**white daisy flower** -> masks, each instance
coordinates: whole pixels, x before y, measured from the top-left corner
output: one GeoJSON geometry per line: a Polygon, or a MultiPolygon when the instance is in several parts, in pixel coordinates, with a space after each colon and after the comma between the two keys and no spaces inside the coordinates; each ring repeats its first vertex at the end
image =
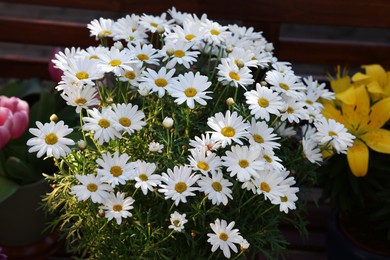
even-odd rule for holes
{"type": "Polygon", "coordinates": [[[254,82],[250,69],[248,67],[244,67],[240,68],[235,64],[234,60],[227,58],[222,58],[220,63],[217,68],[218,70],[218,81],[219,81],[224,85],[238,87],[239,85],[246,89],[246,87],[254,82]]]}
{"type": "Polygon", "coordinates": [[[280,120],[282,121],[286,121],[286,120],[290,123],[294,123],[294,122],[298,124],[305,114],[304,103],[300,101],[298,101],[292,98],[286,98],[285,100],[284,98],[285,105],[284,109],[282,109],[280,116],[280,120]]]}
{"type": "Polygon", "coordinates": [[[97,63],[100,58],[100,55],[105,52],[106,52],[107,48],[107,47],[100,46],[94,47],[96,46],[91,46],[86,49],[82,49],[76,56],[78,57],[76,58],[86,57],[91,60],[93,60],[97,63]]]}
{"type": "Polygon", "coordinates": [[[137,44],[135,43],[145,42],[148,37],[146,30],[139,22],[140,17],[135,14],[130,15],[126,15],[126,16],[117,20],[113,25],[112,30],[114,35],[113,39],[116,41],[120,40],[124,40],[127,42],[137,44]]]}
{"type": "Polygon", "coordinates": [[[160,16],[156,16],[143,14],[140,18],[140,24],[142,25],[148,30],[153,33],[155,33],[159,27],[162,28],[164,28],[165,32],[169,32],[171,27],[171,25],[174,21],[173,19],[171,20],[167,20],[166,17],[167,14],[166,13],[162,13],[160,16]]]}
{"type": "Polygon", "coordinates": [[[321,83],[321,84],[316,80],[314,80],[312,76],[307,77],[303,78],[303,81],[308,88],[307,92],[314,92],[316,96],[326,100],[331,100],[335,99],[335,93],[331,91],[327,88],[326,83],[321,83]]]}
{"type": "Polygon", "coordinates": [[[87,27],[90,31],[90,36],[95,36],[95,39],[98,40],[104,37],[112,37],[112,28],[114,21],[111,19],[106,19],[101,17],[99,20],[95,19],[90,22],[87,26],[87,27]]]}
{"type": "Polygon", "coordinates": [[[200,180],[197,182],[200,188],[200,191],[204,192],[207,196],[209,200],[211,200],[213,205],[218,205],[222,203],[223,205],[227,205],[229,199],[233,199],[232,195],[232,191],[229,187],[233,185],[233,184],[223,177],[222,171],[218,170],[219,171],[211,171],[211,178],[208,174],[205,176],[201,176],[200,180]]]}
{"type": "Polygon", "coordinates": [[[238,250],[235,244],[239,244],[243,239],[238,229],[234,229],[235,222],[233,221],[227,224],[226,220],[221,220],[217,218],[214,223],[210,223],[210,227],[211,227],[214,233],[208,233],[207,236],[209,237],[207,241],[212,245],[211,251],[214,252],[219,248],[223,251],[223,253],[226,258],[230,258],[231,254],[230,249],[237,254],[238,250]]]}
{"type": "Polygon", "coordinates": [[[241,242],[240,243],[240,251],[244,252],[249,248],[250,244],[246,239],[242,238],[241,242]]]}
{"type": "Polygon", "coordinates": [[[269,127],[267,123],[263,121],[261,121],[257,122],[254,118],[252,118],[250,127],[248,130],[249,133],[248,138],[250,145],[256,149],[264,149],[271,150],[280,148],[281,144],[275,141],[281,139],[277,135],[273,133],[274,129],[269,127]]]}
{"type": "Polygon", "coordinates": [[[271,70],[266,73],[265,81],[269,83],[272,89],[289,97],[297,99],[302,99],[303,95],[302,93],[306,88],[299,79],[298,77],[292,74],[283,74],[280,72],[275,70],[271,70]]]}
{"type": "Polygon", "coordinates": [[[312,163],[317,163],[319,166],[323,161],[321,150],[318,144],[318,143],[311,139],[312,138],[306,139],[304,136],[302,139],[302,144],[304,157],[312,163]]]}
{"type": "Polygon", "coordinates": [[[170,199],[174,200],[176,207],[180,202],[187,203],[187,196],[195,196],[194,190],[195,192],[200,188],[192,186],[198,181],[199,175],[192,173],[192,169],[187,166],[175,166],[173,170],[167,168],[167,173],[163,172],[161,180],[164,184],[160,184],[161,189],[157,190],[161,193],[164,193],[166,199],[170,199]]]}
{"type": "Polygon", "coordinates": [[[183,26],[176,26],[172,28],[173,32],[168,35],[167,34],[167,39],[174,42],[179,41],[193,42],[195,45],[203,39],[204,31],[200,28],[198,23],[192,21],[186,20],[183,21],[183,26]]]}
{"type": "Polygon", "coordinates": [[[202,173],[205,174],[209,172],[214,171],[220,168],[222,164],[220,157],[216,155],[217,154],[210,152],[208,154],[206,150],[204,147],[196,149],[192,149],[190,150],[191,154],[192,155],[188,157],[190,164],[194,170],[198,170],[202,173]]]}
{"type": "Polygon", "coordinates": [[[230,172],[231,177],[237,176],[237,178],[240,182],[244,182],[249,180],[253,175],[254,177],[258,176],[258,171],[264,170],[264,163],[260,159],[260,149],[251,149],[247,146],[242,146],[236,145],[231,147],[231,151],[226,151],[226,156],[222,156],[222,161],[223,159],[222,165],[226,167],[228,172],[230,172]]]}
{"type": "Polygon", "coordinates": [[[30,128],[29,132],[36,137],[34,137],[29,139],[26,144],[29,146],[31,146],[28,151],[29,153],[38,152],[36,157],[41,158],[46,152],[46,156],[50,157],[52,156],[58,159],[62,156],[65,156],[69,153],[71,153],[71,148],[67,147],[75,144],[73,140],[65,137],[66,136],[73,132],[73,129],[69,128],[62,120],[56,123],[52,121],[43,125],[41,122],[37,121],[35,125],[39,128],[30,128]]]}
{"type": "Polygon", "coordinates": [[[69,62],[74,59],[80,54],[81,50],[82,49],[78,47],[78,48],[73,47],[71,48],[65,48],[64,51],[60,51],[53,56],[56,58],[52,59],[53,64],[54,62],[54,67],[59,69],[63,71],[65,71],[69,69],[69,62]]]}
{"type": "Polygon", "coordinates": [[[247,130],[250,126],[246,121],[244,121],[242,116],[240,116],[235,110],[232,114],[228,109],[224,115],[220,112],[213,117],[208,118],[207,124],[212,130],[213,128],[212,134],[214,139],[221,141],[221,146],[223,149],[227,145],[232,143],[232,141],[241,145],[243,144],[241,139],[247,138],[248,133],[247,130]]]}
{"type": "Polygon", "coordinates": [[[228,54],[228,58],[234,61],[235,64],[237,64],[240,59],[244,64],[245,67],[257,67],[257,63],[258,63],[256,60],[252,59],[254,55],[250,49],[246,49],[239,47],[234,47],[232,52],[228,54]]]}
{"type": "Polygon", "coordinates": [[[210,153],[209,152],[218,150],[221,145],[220,141],[219,141],[212,137],[213,136],[209,133],[205,133],[207,134],[201,134],[201,137],[195,136],[194,139],[190,140],[190,144],[189,142],[190,147],[194,148],[195,149],[205,149],[206,153],[210,153]]]}
{"type": "Polygon", "coordinates": [[[150,152],[155,153],[162,153],[162,149],[164,148],[164,145],[157,142],[151,142],[150,144],[149,142],[148,148],[150,152]]]}
{"type": "Polygon", "coordinates": [[[174,68],[177,64],[182,64],[185,68],[189,69],[191,64],[192,64],[197,61],[197,57],[200,52],[196,51],[191,51],[191,47],[193,46],[193,42],[179,41],[174,42],[168,41],[166,41],[160,52],[161,56],[163,56],[163,62],[168,61],[166,65],[167,68],[170,69],[174,68]],[[168,50],[173,51],[173,55],[169,56],[167,53],[168,50]]]}
{"type": "Polygon", "coordinates": [[[82,120],[86,122],[81,128],[85,131],[94,131],[94,138],[101,146],[105,142],[109,142],[110,140],[114,140],[121,137],[121,134],[116,130],[114,126],[115,122],[112,118],[114,117],[111,107],[104,107],[101,112],[96,108],[86,110],[91,117],[83,117],[82,120]]]}
{"type": "Polygon", "coordinates": [[[273,91],[267,87],[261,86],[258,82],[256,85],[256,90],[252,90],[244,93],[246,98],[246,102],[249,106],[250,111],[253,116],[257,119],[263,119],[269,122],[270,118],[270,114],[279,115],[281,110],[284,108],[284,103],[283,105],[282,99],[278,93],[273,91]]]}
{"type": "Polygon", "coordinates": [[[123,82],[129,82],[132,88],[137,87],[139,86],[139,82],[142,76],[144,69],[143,67],[140,67],[136,64],[138,63],[134,63],[129,66],[133,69],[131,70],[125,70],[121,69],[120,71],[120,75],[117,76],[119,77],[118,79],[123,82]]]}
{"type": "Polygon", "coordinates": [[[201,75],[197,71],[195,75],[193,72],[188,72],[183,75],[182,74],[178,76],[177,80],[173,83],[172,87],[169,92],[172,97],[176,98],[174,103],[181,104],[185,102],[190,109],[195,109],[195,101],[203,106],[207,105],[206,99],[211,99],[213,98],[206,95],[213,92],[209,91],[206,91],[212,83],[208,81],[208,77],[201,75]]]}
{"type": "Polygon", "coordinates": [[[287,122],[286,121],[284,122],[276,122],[275,127],[276,131],[280,136],[285,137],[291,137],[296,135],[297,133],[295,129],[291,126],[288,126],[287,122]]]}
{"type": "Polygon", "coordinates": [[[122,222],[122,218],[127,218],[132,216],[132,213],[129,211],[133,208],[132,204],[134,203],[134,199],[131,197],[125,197],[125,194],[120,192],[115,193],[117,194],[111,193],[109,195],[105,200],[102,206],[99,206],[99,210],[100,209],[104,210],[105,214],[105,218],[107,218],[110,222],[114,217],[116,221],[119,226],[122,222]]]}
{"type": "Polygon", "coordinates": [[[90,85],[85,85],[81,87],[80,87],[72,85],[67,88],[61,93],[61,97],[66,101],[67,105],[76,107],[76,113],[81,113],[79,112],[83,109],[87,109],[91,107],[96,106],[101,102],[98,98],[98,93],[97,88],[94,87],[90,85]]]}
{"type": "Polygon", "coordinates": [[[333,119],[327,119],[323,118],[323,119],[316,122],[314,124],[317,129],[317,132],[312,138],[317,141],[322,145],[326,144],[330,144],[338,153],[346,153],[348,148],[352,146],[355,136],[349,133],[347,128],[342,124],[338,122],[333,119]]]}
{"type": "Polygon", "coordinates": [[[287,185],[280,185],[280,183],[284,180],[283,176],[272,171],[262,171],[259,177],[254,179],[254,183],[257,188],[257,192],[258,194],[262,194],[266,197],[265,198],[270,200],[271,201],[277,200],[278,199],[282,196],[284,196],[288,187],[287,185]]]}
{"type": "Polygon", "coordinates": [[[164,96],[166,91],[170,92],[169,91],[173,84],[175,80],[175,76],[174,78],[173,76],[175,72],[175,69],[174,69],[167,71],[166,67],[161,67],[158,72],[148,68],[147,70],[143,72],[143,77],[141,78],[140,87],[142,86],[146,86],[152,92],[157,92],[160,98],[164,96]]]}
{"type": "Polygon", "coordinates": [[[78,185],[74,185],[71,189],[71,194],[75,195],[79,201],[84,201],[91,198],[92,202],[97,203],[103,203],[104,199],[109,196],[109,192],[113,192],[113,188],[109,184],[101,183],[99,176],[95,176],[94,174],[81,175],[77,174],[75,176],[77,180],[82,184],[78,185]]]}
{"type": "Polygon", "coordinates": [[[96,163],[102,168],[97,168],[97,172],[99,176],[101,181],[111,184],[112,188],[120,184],[124,185],[128,179],[129,181],[135,170],[135,166],[134,163],[129,162],[130,156],[125,153],[120,155],[117,150],[113,155],[109,152],[102,154],[102,158],[97,158],[96,163]]]}
{"type": "Polygon", "coordinates": [[[137,43],[139,44],[129,45],[131,44],[128,45],[129,51],[139,62],[137,63],[139,67],[141,67],[145,64],[147,64],[160,65],[159,60],[161,56],[157,49],[154,48],[152,44],[143,44],[137,43]]]}
{"type": "Polygon", "coordinates": [[[132,178],[136,181],[135,188],[141,188],[142,191],[144,195],[147,195],[148,191],[152,192],[153,191],[153,187],[155,187],[161,183],[161,176],[157,174],[153,174],[156,169],[156,164],[152,163],[150,163],[138,160],[136,163],[135,172],[132,178]]]}
{"type": "Polygon", "coordinates": [[[68,69],[64,71],[64,76],[68,82],[76,83],[81,86],[82,84],[95,85],[94,81],[103,78],[104,74],[102,70],[98,66],[97,60],[90,59],[87,57],[80,57],[76,58],[70,60],[68,64],[68,69]]]}
{"type": "Polygon", "coordinates": [[[260,150],[260,157],[261,159],[264,163],[264,169],[269,170],[280,171],[282,171],[286,168],[279,162],[283,162],[282,161],[279,157],[278,158],[275,154],[273,150],[266,149],[268,150],[262,149],[264,150],[260,150]]]}
{"type": "Polygon", "coordinates": [[[299,190],[299,188],[295,187],[287,187],[284,195],[276,198],[271,202],[274,204],[278,204],[281,212],[283,211],[284,212],[287,214],[289,210],[295,210],[296,208],[295,202],[299,199],[298,198],[296,194],[299,190]]]}
{"type": "Polygon", "coordinates": [[[205,20],[204,18],[200,24],[201,29],[205,31],[204,37],[208,43],[213,44],[217,46],[221,45],[223,42],[233,34],[229,31],[227,26],[223,26],[220,24],[214,21],[210,20],[206,18],[205,20]]]}
{"type": "Polygon", "coordinates": [[[176,211],[174,213],[170,215],[170,223],[172,224],[167,227],[176,231],[181,232],[184,228],[184,223],[185,225],[188,221],[186,218],[186,214],[181,214],[176,211]]]}
{"type": "Polygon", "coordinates": [[[138,106],[136,105],[133,106],[131,103],[127,104],[113,104],[112,108],[113,108],[112,120],[115,122],[114,125],[115,129],[120,132],[125,130],[130,135],[137,131],[143,129],[141,128],[147,124],[142,120],[145,118],[145,114],[140,110],[138,110],[138,106]]]}
{"type": "Polygon", "coordinates": [[[112,48],[106,50],[106,52],[101,54],[98,66],[101,70],[105,72],[105,73],[112,72],[117,76],[121,76],[121,69],[132,71],[132,67],[131,64],[135,63],[139,62],[138,61],[134,59],[133,55],[129,55],[128,51],[124,50],[120,50],[116,48],[112,47],[112,48]]]}

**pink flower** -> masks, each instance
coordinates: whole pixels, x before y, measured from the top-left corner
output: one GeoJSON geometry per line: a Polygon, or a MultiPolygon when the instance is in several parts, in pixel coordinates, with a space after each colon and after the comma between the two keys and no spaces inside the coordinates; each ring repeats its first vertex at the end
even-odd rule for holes
{"type": "Polygon", "coordinates": [[[4,147],[10,140],[16,139],[20,137],[26,130],[28,126],[29,120],[29,106],[27,102],[16,97],[12,97],[0,96],[0,148],[4,147]]]}
{"type": "Polygon", "coordinates": [[[57,83],[61,81],[61,76],[63,75],[63,71],[55,67],[53,60],[54,59],[56,54],[64,50],[61,48],[55,48],[52,53],[48,66],[48,70],[51,78],[55,83],[57,83]]]}

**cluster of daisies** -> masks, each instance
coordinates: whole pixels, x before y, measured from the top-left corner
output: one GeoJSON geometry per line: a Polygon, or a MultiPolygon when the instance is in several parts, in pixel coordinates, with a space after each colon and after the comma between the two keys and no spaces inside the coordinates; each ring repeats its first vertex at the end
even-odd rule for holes
{"type": "MultiPolygon", "coordinates": [[[[334,99],[334,94],[310,77],[303,79],[295,75],[289,63],[279,61],[272,55],[273,47],[257,32],[250,28],[233,25],[224,26],[203,16],[178,12],[173,8],[159,16],[133,14],[116,20],[100,18],[87,25],[92,36],[101,41],[101,45],[85,49],[71,48],[57,54],[53,62],[63,73],[57,88],[68,105],[73,106],[80,117],[80,127],[84,139],[75,141],[67,137],[73,130],[62,121],[46,123],[37,122],[37,128],[29,130],[35,136],[29,140],[30,152],[37,152],[38,158],[44,155],[65,161],[75,151],[80,152],[92,148],[87,139],[91,139],[99,155],[94,161],[96,172],[81,171],[74,176],[78,183],[71,188],[71,193],[80,201],[90,200],[98,205],[100,215],[120,225],[125,219],[133,217],[132,211],[136,202],[132,195],[119,189],[131,183],[146,196],[156,192],[162,194],[165,200],[173,202],[167,227],[174,232],[184,232],[190,212],[180,212],[180,204],[191,203],[191,197],[198,196],[206,198],[213,205],[224,207],[234,199],[232,190],[237,182],[242,192],[252,193],[279,207],[280,211],[286,213],[296,208],[295,203],[298,199],[296,181],[278,155],[284,141],[298,138],[302,146],[300,152],[303,161],[320,164],[323,160],[324,150],[343,154],[351,146],[354,138],[342,124],[324,118],[321,114],[323,106],[320,101],[334,99]],[[212,106],[206,122],[190,122],[189,128],[194,124],[204,124],[207,131],[188,138],[187,149],[182,151],[187,159],[185,164],[161,169],[155,162],[133,156],[130,149],[110,149],[122,138],[130,139],[146,127],[150,121],[141,105],[143,99],[154,98],[157,106],[163,97],[172,99],[178,108],[197,111],[202,107],[212,106]],[[225,100],[218,100],[230,88],[235,94],[225,100]],[[136,93],[139,104],[130,103],[130,93],[136,93]],[[110,82],[120,85],[113,97],[110,82]],[[200,68],[201,59],[207,59],[200,68]]],[[[222,250],[225,257],[231,257],[231,251],[249,248],[249,242],[242,237],[238,229],[234,229],[235,221],[217,218],[211,223],[207,241],[212,245],[211,251],[222,250]]],[[[156,139],[149,143],[144,153],[169,158],[168,144],[156,139]]],[[[163,131],[176,128],[173,115],[164,115],[161,121],[163,131]]]]}

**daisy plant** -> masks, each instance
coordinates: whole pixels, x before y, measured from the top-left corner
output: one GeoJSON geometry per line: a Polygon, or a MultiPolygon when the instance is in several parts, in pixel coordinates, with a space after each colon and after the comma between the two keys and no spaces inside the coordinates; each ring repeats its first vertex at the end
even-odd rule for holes
{"type": "Polygon", "coordinates": [[[289,62],[278,61],[273,55],[273,47],[258,31],[235,25],[222,25],[203,16],[179,12],[174,7],[159,16],[131,14],[117,20],[101,19],[92,21],[88,26],[92,36],[99,40],[96,47],[66,49],[55,56],[53,64],[64,73],[56,88],[68,105],[79,118],[77,125],[61,120],[36,124],[30,131],[34,136],[27,143],[38,156],[52,157],[58,167],[58,173],[47,177],[55,189],[43,199],[47,209],[58,214],[52,224],[52,228],[58,228],[66,239],[69,251],[81,257],[118,259],[133,256],[138,259],[189,259],[244,258],[259,253],[268,257],[276,257],[286,251],[287,243],[279,228],[280,222],[291,222],[304,233],[303,205],[300,186],[314,182],[316,169],[323,161],[322,153],[324,146],[344,154],[353,143],[354,138],[342,124],[326,119],[321,112],[323,99],[334,100],[334,94],[311,77],[303,78],[296,76],[289,62]]]}
{"type": "MultiPolygon", "coordinates": [[[[324,116],[333,122],[343,124],[349,133],[355,136],[352,144],[347,150],[346,154],[333,157],[326,168],[326,172],[321,175],[324,188],[324,198],[330,198],[333,206],[339,210],[348,214],[354,219],[358,216],[365,217],[356,221],[359,227],[367,227],[371,233],[379,232],[383,237],[387,236],[390,242],[390,226],[388,222],[390,215],[389,201],[390,197],[389,191],[390,181],[388,162],[390,158],[390,130],[389,126],[390,114],[390,71],[386,71],[380,64],[365,65],[350,76],[347,70],[342,71],[338,66],[336,72],[336,77],[330,80],[331,87],[336,94],[336,100],[323,102],[324,108],[322,112],[324,116]],[[377,227],[371,232],[373,226],[377,227]]],[[[340,132],[333,132],[340,136],[340,132]]],[[[344,141],[339,144],[344,145],[344,141]]],[[[343,127],[343,136],[345,133],[343,127]]]]}

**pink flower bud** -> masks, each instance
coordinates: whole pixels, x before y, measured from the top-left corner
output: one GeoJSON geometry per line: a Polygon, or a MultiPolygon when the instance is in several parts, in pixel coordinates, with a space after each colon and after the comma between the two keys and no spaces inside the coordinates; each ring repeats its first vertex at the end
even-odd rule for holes
{"type": "Polygon", "coordinates": [[[8,108],[4,107],[0,107],[0,149],[4,147],[10,140],[11,139],[12,123],[12,113],[8,108]]]}
{"type": "Polygon", "coordinates": [[[61,81],[61,76],[63,75],[63,71],[55,67],[54,68],[54,64],[52,60],[54,59],[56,54],[63,50],[62,48],[55,48],[52,53],[48,66],[48,70],[51,78],[55,83],[57,83],[61,81]]]}
{"type": "Polygon", "coordinates": [[[11,121],[11,129],[10,133],[11,135],[11,139],[16,139],[20,137],[26,130],[28,126],[29,120],[29,106],[27,102],[16,97],[9,98],[5,96],[0,96],[0,108],[6,108],[10,111],[11,117],[7,120],[11,121]]]}

